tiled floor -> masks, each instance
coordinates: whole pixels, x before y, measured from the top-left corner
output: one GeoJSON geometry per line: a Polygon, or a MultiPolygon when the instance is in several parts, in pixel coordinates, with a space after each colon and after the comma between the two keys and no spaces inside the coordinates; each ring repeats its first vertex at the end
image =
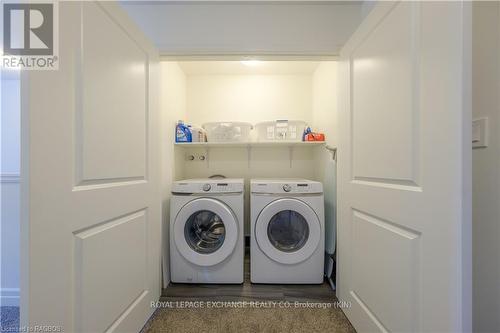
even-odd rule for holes
{"type": "Polygon", "coordinates": [[[337,300],[334,292],[326,282],[319,285],[288,285],[266,284],[252,284],[250,281],[250,262],[248,254],[245,259],[245,279],[244,283],[240,285],[222,284],[206,284],[202,285],[196,284],[172,284],[167,288],[163,290],[161,301],[192,300],[215,300],[219,301],[238,300],[277,300],[323,302],[334,302],[337,300]]]}

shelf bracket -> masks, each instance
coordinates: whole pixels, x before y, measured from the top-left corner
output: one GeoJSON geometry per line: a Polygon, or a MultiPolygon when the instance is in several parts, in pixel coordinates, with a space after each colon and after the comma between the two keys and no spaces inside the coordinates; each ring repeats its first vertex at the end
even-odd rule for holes
{"type": "Polygon", "coordinates": [[[206,160],[206,166],[208,170],[210,167],[210,165],[209,160],[210,160],[209,156],[210,148],[208,147],[207,146],[205,150],[206,160]]]}
{"type": "Polygon", "coordinates": [[[249,170],[251,167],[251,158],[252,148],[249,144],[247,147],[247,164],[249,170]]]}
{"type": "Polygon", "coordinates": [[[326,145],[325,147],[332,155],[332,160],[336,161],[337,159],[337,148],[335,147],[331,147],[333,146],[326,145]]]}

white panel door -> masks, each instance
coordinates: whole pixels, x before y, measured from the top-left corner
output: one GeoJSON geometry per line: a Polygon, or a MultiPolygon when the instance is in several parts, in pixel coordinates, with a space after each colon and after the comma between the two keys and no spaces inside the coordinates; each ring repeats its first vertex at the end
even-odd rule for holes
{"type": "Polygon", "coordinates": [[[470,180],[470,119],[468,75],[470,40],[469,5],[456,2],[384,2],[377,5],[341,51],[341,86],[339,159],[338,170],[339,183],[338,258],[338,298],[353,303],[345,312],[358,331],[405,332],[439,332],[468,330],[470,282],[463,279],[468,273],[467,252],[470,247],[469,234],[462,232],[470,227],[470,201],[465,188],[470,180]]]}
{"type": "Polygon", "coordinates": [[[153,312],[149,302],[159,300],[161,288],[160,280],[161,226],[159,185],[158,136],[158,103],[159,93],[158,54],[117,4],[110,2],[61,2],[59,6],[60,70],[23,73],[22,81],[23,101],[23,265],[21,293],[21,319],[23,325],[56,325],[66,332],[138,332],[153,312]]]}

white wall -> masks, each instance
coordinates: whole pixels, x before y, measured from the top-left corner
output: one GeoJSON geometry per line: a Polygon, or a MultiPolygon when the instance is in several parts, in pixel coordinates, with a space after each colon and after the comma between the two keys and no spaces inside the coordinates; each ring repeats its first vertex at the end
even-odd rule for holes
{"type": "MultiPolygon", "coordinates": [[[[188,66],[167,62],[162,63],[164,82],[170,82],[171,89],[164,85],[163,108],[169,115],[171,121],[165,122],[167,132],[174,134],[175,119],[183,119],[189,123],[198,125],[212,121],[244,121],[254,123],[266,120],[285,119],[303,119],[317,129],[326,133],[329,145],[336,146],[336,117],[337,105],[336,92],[337,66],[335,62],[325,62],[309,67],[305,65],[290,68],[291,65],[273,67],[282,71],[286,68],[287,73],[275,74],[269,69],[262,69],[267,74],[243,74],[241,68],[236,74],[218,73],[207,74],[208,69],[201,69],[192,64],[188,66]],[[185,88],[173,86],[181,84],[185,83],[185,88]],[[188,74],[181,71],[184,66],[188,74]],[[303,72],[307,68],[313,68],[308,72],[303,72]]],[[[173,179],[194,178],[204,178],[219,174],[228,177],[245,177],[247,190],[250,178],[306,178],[323,180],[325,176],[324,168],[331,155],[322,148],[293,148],[290,164],[290,151],[287,147],[273,148],[252,148],[250,159],[246,148],[210,148],[207,161],[186,161],[185,154],[207,154],[204,149],[177,147],[174,155],[170,150],[167,156],[175,156],[175,161],[164,160],[166,164],[178,165],[174,168],[183,172],[172,175],[173,179]]],[[[248,194],[246,200],[246,215],[245,232],[249,234],[248,194]]],[[[165,196],[168,196],[170,185],[165,179],[165,196]]],[[[165,138],[165,142],[174,142],[174,136],[165,138]]],[[[219,64],[217,68],[230,68],[219,64]]]]}
{"type": "Polygon", "coordinates": [[[0,299],[1,305],[10,305],[17,306],[19,303],[19,270],[20,236],[19,231],[20,219],[19,215],[20,211],[20,186],[19,182],[20,166],[20,86],[19,79],[2,77],[1,86],[1,172],[0,176],[1,186],[1,225],[0,229],[1,241],[1,282],[0,299]]]}
{"type": "MultiPolygon", "coordinates": [[[[313,128],[317,131],[325,133],[327,146],[336,147],[338,139],[337,116],[338,109],[337,88],[337,62],[321,62],[315,72],[313,78],[313,97],[312,122],[313,128]]],[[[315,178],[323,183],[324,188],[325,206],[325,251],[331,254],[334,252],[336,243],[336,194],[336,163],[333,159],[332,153],[324,149],[317,149],[315,153],[315,178]]]]}
{"type": "Polygon", "coordinates": [[[188,121],[200,125],[205,122],[216,121],[244,121],[254,123],[266,120],[287,119],[311,121],[312,112],[312,75],[188,75],[187,80],[187,115],[188,121]]]}
{"type": "Polygon", "coordinates": [[[176,62],[163,62],[161,66],[161,119],[162,123],[161,140],[162,191],[162,215],[164,219],[163,238],[164,251],[163,262],[164,286],[167,286],[170,280],[169,269],[168,243],[169,235],[169,210],[171,191],[171,185],[173,180],[183,178],[183,166],[184,160],[182,152],[174,149],[175,135],[175,125],[178,120],[184,120],[186,117],[186,77],[176,62]]]}
{"type": "Polygon", "coordinates": [[[473,118],[488,117],[489,121],[489,145],[486,149],[473,149],[473,327],[475,332],[500,332],[500,175],[500,99],[500,10],[498,2],[473,2],[473,92],[472,96],[473,110],[473,118]]]}
{"type": "MultiPolygon", "coordinates": [[[[312,126],[314,130],[325,134],[326,138],[326,144],[332,147],[337,147],[338,137],[337,119],[338,115],[337,80],[337,62],[333,61],[320,63],[313,76],[313,93],[312,126]]],[[[315,175],[318,180],[324,182],[328,178],[325,172],[333,172],[336,170],[331,170],[332,166],[330,162],[332,157],[331,153],[324,149],[317,150],[316,159],[315,175]]]]}
{"type": "Polygon", "coordinates": [[[320,64],[314,73],[313,80],[313,104],[312,123],[315,128],[316,129],[325,133],[327,144],[336,147],[338,138],[337,121],[337,101],[337,62],[331,61],[327,62],[321,62],[320,64]]]}
{"type": "MultiPolygon", "coordinates": [[[[318,67],[314,73],[313,80],[313,97],[312,120],[312,125],[313,129],[319,132],[325,133],[327,146],[337,147],[338,138],[337,117],[338,108],[337,89],[337,62],[331,61],[329,62],[322,62],[318,67]]],[[[333,186],[331,177],[326,174],[336,172],[335,166],[331,164],[332,157],[331,153],[324,149],[317,149],[315,159],[315,176],[319,181],[323,182],[325,186],[333,186]]],[[[333,206],[334,202],[327,202],[327,206],[333,206]]]]}
{"type": "MultiPolygon", "coordinates": [[[[253,178],[298,178],[315,179],[314,156],[314,148],[294,148],[293,153],[292,166],[290,166],[290,153],[288,147],[273,148],[268,147],[264,148],[252,148],[250,164],[248,162],[248,153],[246,148],[211,148],[209,152],[209,160],[207,168],[207,162],[193,161],[186,161],[184,174],[185,178],[205,178],[215,175],[223,175],[229,178],[245,178],[245,234],[250,235],[249,214],[249,198],[248,194],[249,186],[249,180],[253,178]]],[[[204,150],[196,149],[186,149],[185,153],[204,153],[204,150]]]]}
{"type": "MultiPolygon", "coordinates": [[[[216,121],[245,121],[254,123],[266,120],[285,119],[295,119],[304,120],[310,124],[313,120],[313,69],[307,74],[273,74],[269,73],[260,75],[240,74],[189,74],[186,79],[187,109],[187,122],[199,125],[205,122],[216,121]]],[[[204,178],[218,174],[228,177],[245,177],[247,189],[250,178],[303,178],[316,179],[315,152],[313,148],[294,148],[292,154],[292,162],[290,166],[290,151],[287,147],[275,148],[252,148],[250,162],[248,158],[248,151],[244,148],[210,148],[208,162],[182,160],[185,165],[183,178],[204,178]]],[[[183,154],[202,154],[206,152],[202,149],[189,149],[177,148],[183,154]]],[[[249,234],[248,194],[246,200],[246,234],[249,234]]],[[[331,67],[326,66],[330,71],[323,74],[327,76],[332,73],[331,67]]]]}
{"type": "Polygon", "coordinates": [[[1,166],[2,174],[12,174],[19,175],[20,167],[20,81],[14,77],[5,79],[5,78],[2,74],[1,91],[1,103],[2,111],[1,115],[2,119],[2,134],[1,166]]]}

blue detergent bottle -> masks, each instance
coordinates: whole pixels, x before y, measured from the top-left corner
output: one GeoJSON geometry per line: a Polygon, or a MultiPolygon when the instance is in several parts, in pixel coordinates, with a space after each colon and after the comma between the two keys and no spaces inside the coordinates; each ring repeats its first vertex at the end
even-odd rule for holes
{"type": "Polygon", "coordinates": [[[302,141],[306,141],[306,137],[308,133],[309,135],[312,131],[310,127],[307,127],[304,131],[302,137],[302,141]]]}
{"type": "Polygon", "coordinates": [[[176,142],[192,142],[192,137],[191,132],[188,126],[184,124],[185,123],[181,120],[180,119],[177,123],[176,128],[176,142]]]}

